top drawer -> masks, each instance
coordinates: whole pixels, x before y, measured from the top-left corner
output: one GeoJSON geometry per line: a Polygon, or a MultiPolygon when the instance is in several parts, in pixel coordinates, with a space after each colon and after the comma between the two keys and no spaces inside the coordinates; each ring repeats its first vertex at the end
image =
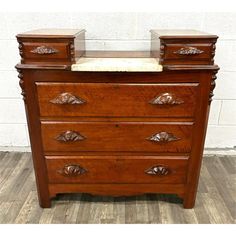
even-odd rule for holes
{"type": "Polygon", "coordinates": [[[38,96],[40,112],[40,116],[67,116],[71,117],[75,116],[84,117],[89,116],[96,117],[181,117],[193,117],[194,115],[197,99],[198,87],[198,83],[184,83],[136,84],[114,83],[46,83],[38,82],[36,84],[38,96]]]}
{"type": "Polygon", "coordinates": [[[78,57],[84,53],[85,47],[84,38],[85,32],[84,30],[70,29],[40,29],[23,33],[16,36],[19,44],[19,51],[21,58],[21,64],[34,63],[62,64],[71,64],[75,62],[75,58],[78,57]]]}
{"type": "Polygon", "coordinates": [[[60,60],[64,59],[65,60],[70,60],[70,43],[68,42],[24,42],[21,44],[21,48],[23,51],[23,53],[25,60],[39,61],[40,60],[48,61],[57,59],[60,60]]]}
{"type": "Polygon", "coordinates": [[[218,36],[209,34],[203,32],[191,30],[151,30],[151,51],[153,56],[159,58],[160,64],[165,65],[210,65],[214,64],[215,48],[215,44],[217,40],[218,36]]]}
{"type": "Polygon", "coordinates": [[[213,45],[211,44],[196,44],[192,43],[186,44],[163,43],[161,47],[162,53],[162,55],[161,59],[163,63],[161,64],[212,64],[211,60],[212,54],[212,50],[213,45]]]}

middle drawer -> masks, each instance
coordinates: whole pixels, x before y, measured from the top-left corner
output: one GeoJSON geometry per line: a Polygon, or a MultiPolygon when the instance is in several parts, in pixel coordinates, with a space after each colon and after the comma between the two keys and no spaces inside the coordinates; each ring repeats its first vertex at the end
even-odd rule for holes
{"type": "Polygon", "coordinates": [[[43,146],[45,151],[62,151],[66,152],[77,151],[120,151],[127,152],[131,151],[142,152],[163,152],[167,153],[176,152],[188,153],[191,149],[191,145],[193,124],[192,122],[186,122],[182,123],[174,122],[170,123],[156,122],[53,122],[45,121],[41,123],[42,133],[42,138],[43,146]]]}
{"type": "Polygon", "coordinates": [[[40,112],[40,116],[66,116],[71,117],[75,116],[82,117],[102,117],[106,116],[111,117],[193,117],[194,115],[197,101],[198,87],[198,83],[161,83],[149,84],[115,83],[48,83],[36,82],[40,112]]]}

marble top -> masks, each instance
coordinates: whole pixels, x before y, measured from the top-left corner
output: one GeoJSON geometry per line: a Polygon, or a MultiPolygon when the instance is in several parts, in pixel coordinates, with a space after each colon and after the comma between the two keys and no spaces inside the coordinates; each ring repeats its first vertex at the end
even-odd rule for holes
{"type": "Polygon", "coordinates": [[[77,60],[76,64],[71,65],[71,70],[74,71],[94,71],[125,72],[161,72],[162,70],[162,65],[160,65],[157,59],[153,58],[88,58],[82,57],[77,60]]]}

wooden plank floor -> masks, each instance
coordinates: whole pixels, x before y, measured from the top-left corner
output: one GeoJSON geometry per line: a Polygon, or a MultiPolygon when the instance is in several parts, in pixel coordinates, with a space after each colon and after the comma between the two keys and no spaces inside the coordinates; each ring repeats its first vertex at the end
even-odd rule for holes
{"type": "Polygon", "coordinates": [[[52,208],[48,209],[42,209],[38,206],[36,189],[31,157],[31,153],[5,152],[0,152],[0,223],[95,223],[154,223],[207,223],[218,224],[236,223],[236,157],[218,156],[208,156],[204,158],[195,209],[182,209],[181,199],[174,195],[146,195],[134,197],[121,197],[117,198],[109,197],[92,196],[87,194],[71,194],[59,195],[52,203],[52,208]]]}

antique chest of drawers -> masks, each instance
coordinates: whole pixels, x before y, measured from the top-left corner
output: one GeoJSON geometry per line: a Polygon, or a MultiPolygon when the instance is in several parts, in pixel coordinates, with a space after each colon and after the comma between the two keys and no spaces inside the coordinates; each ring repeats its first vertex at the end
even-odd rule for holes
{"type": "Polygon", "coordinates": [[[216,74],[219,68],[214,63],[215,45],[217,36],[195,31],[181,31],[151,30],[151,52],[85,52],[85,30],[66,30],[46,29],[17,34],[21,63],[16,66],[19,73],[20,83],[25,104],[38,192],[39,202],[42,207],[50,207],[51,199],[59,193],[69,193],[80,192],[94,194],[117,196],[125,196],[149,193],[157,193],[176,194],[183,199],[183,208],[192,208],[195,202],[209,111],[215,85],[216,74]],[[126,58],[134,62],[136,58],[150,60],[149,64],[132,68],[118,68],[119,63],[115,58],[126,58]],[[90,60],[99,60],[100,57],[106,57],[109,62],[113,60],[116,69],[90,66],[90,60]],[[79,63],[82,57],[87,63],[79,63]]]}

